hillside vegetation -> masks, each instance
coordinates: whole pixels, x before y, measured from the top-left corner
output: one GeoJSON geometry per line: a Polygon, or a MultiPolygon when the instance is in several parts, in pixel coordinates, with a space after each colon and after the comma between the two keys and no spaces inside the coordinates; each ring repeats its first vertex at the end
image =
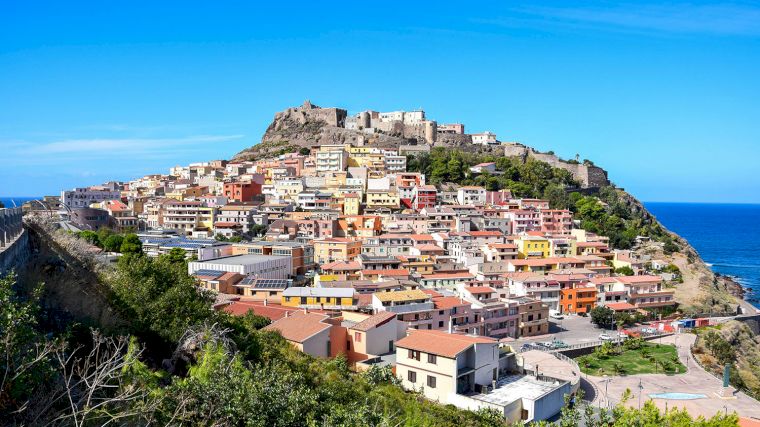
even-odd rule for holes
{"type": "MultiPolygon", "coordinates": [[[[12,275],[0,279],[0,372],[7,373],[0,378],[0,419],[4,425],[94,426],[99,425],[282,426],[505,426],[502,416],[492,411],[469,412],[423,400],[420,395],[403,391],[389,369],[375,368],[361,374],[351,373],[344,358],[330,360],[313,358],[294,349],[278,333],[261,330],[269,320],[250,314],[238,318],[212,309],[213,295],[193,284],[183,257],[169,254],[152,259],[139,252],[123,254],[116,266],[95,269],[108,293],[109,302],[128,322],[105,333],[95,325],[90,328],[50,308],[39,309],[44,287],[25,293],[12,275]]],[[[583,404],[563,409],[561,425],[568,427],[613,425],[628,426],[634,419],[651,426],[663,421],[673,426],[737,426],[736,415],[716,416],[710,420],[693,420],[683,411],[663,413],[650,404],[639,410],[620,406],[596,419],[588,406],[583,404]]],[[[70,240],[79,238],[51,230],[51,236],[73,251],[80,251],[70,240]]],[[[79,260],[82,253],[71,254],[79,260]]]]}
{"type": "Polygon", "coordinates": [[[744,323],[732,320],[717,327],[702,328],[697,331],[698,337],[692,350],[701,365],[716,375],[723,376],[723,366],[731,363],[730,380],[732,385],[745,391],[756,399],[760,399],[760,338],[744,323]]]}
{"type": "Polygon", "coordinates": [[[407,167],[409,171],[424,173],[431,183],[444,187],[446,183],[483,186],[490,191],[509,189],[515,197],[547,199],[553,209],[570,209],[581,222],[581,227],[588,231],[609,237],[612,248],[627,249],[633,246],[637,236],[645,236],[663,244],[666,252],[670,253],[680,250],[671,235],[642,207],[631,204],[623,191],[610,186],[601,188],[587,195],[581,192],[580,187],[567,170],[553,167],[547,163],[530,158],[506,157],[436,147],[428,153],[408,157],[407,167]],[[495,162],[497,173],[476,174],[470,172],[470,167],[487,162],[495,162]]]}

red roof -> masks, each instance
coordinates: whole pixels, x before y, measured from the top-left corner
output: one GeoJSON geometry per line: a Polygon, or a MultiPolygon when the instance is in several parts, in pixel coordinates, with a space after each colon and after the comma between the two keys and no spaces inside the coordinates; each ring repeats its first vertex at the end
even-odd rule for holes
{"type": "Polygon", "coordinates": [[[293,313],[288,317],[284,317],[265,327],[264,330],[277,331],[287,340],[302,343],[318,333],[330,328],[332,325],[325,322],[328,318],[325,314],[309,313],[305,313],[298,311],[293,313]]]}
{"type": "Polygon", "coordinates": [[[362,275],[367,276],[373,276],[377,275],[388,276],[407,276],[410,274],[408,269],[385,269],[381,270],[362,270],[362,275]]]}
{"type": "Polygon", "coordinates": [[[609,303],[605,304],[606,306],[607,307],[615,311],[622,311],[635,310],[636,307],[628,303],[624,302],[619,302],[621,303],[609,303]]]}
{"type": "Polygon", "coordinates": [[[289,307],[285,307],[278,304],[269,304],[265,306],[263,302],[253,301],[236,301],[224,307],[224,311],[237,316],[241,316],[244,315],[250,311],[257,315],[265,317],[273,321],[285,317],[286,312],[298,311],[298,309],[289,307]]]}
{"type": "Polygon", "coordinates": [[[422,289],[422,293],[423,292],[427,294],[433,298],[443,297],[443,294],[440,293],[432,289],[422,289]]]}
{"type": "Polygon", "coordinates": [[[432,330],[411,330],[408,336],[396,342],[396,346],[400,348],[405,348],[438,355],[449,358],[454,358],[460,353],[468,349],[476,344],[497,344],[496,340],[492,338],[467,336],[468,335],[450,334],[442,331],[432,330]]]}
{"type": "Polygon", "coordinates": [[[434,307],[437,309],[446,309],[458,306],[467,305],[471,305],[471,304],[457,297],[451,296],[445,297],[434,297],[433,299],[434,307]]]}
{"type": "Polygon", "coordinates": [[[615,277],[616,280],[622,283],[627,284],[636,284],[656,282],[661,282],[662,280],[661,276],[647,275],[642,275],[638,276],[623,276],[615,277]]]}
{"type": "Polygon", "coordinates": [[[496,237],[503,236],[503,233],[498,231],[471,231],[468,233],[472,236],[483,237],[491,236],[496,237]]]}
{"type": "Polygon", "coordinates": [[[465,287],[464,289],[472,294],[478,294],[491,293],[495,292],[495,290],[489,287],[483,286],[473,286],[469,287],[465,287]]]}
{"type": "Polygon", "coordinates": [[[325,264],[321,266],[322,271],[337,270],[355,270],[357,271],[361,269],[359,262],[355,261],[337,261],[325,264]]]}
{"type": "Polygon", "coordinates": [[[350,329],[360,331],[364,331],[381,326],[387,323],[396,317],[396,313],[385,311],[383,311],[373,315],[349,328],[350,329]]]}

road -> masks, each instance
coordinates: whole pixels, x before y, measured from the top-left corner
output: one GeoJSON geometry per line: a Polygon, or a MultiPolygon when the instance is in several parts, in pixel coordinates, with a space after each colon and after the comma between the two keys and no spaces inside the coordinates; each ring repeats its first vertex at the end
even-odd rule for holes
{"type": "Polygon", "coordinates": [[[514,342],[514,348],[519,349],[524,343],[530,343],[551,341],[555,338],[564,342],[569,345],[585,343],[599,340],[599,335],[607,331],[599,328],[592,324],[589,317],[573,316],[567,316],[561,320],[549,319],[549,334],[538,336],[520,338],[510,343],[511,346],[514,342]]]}

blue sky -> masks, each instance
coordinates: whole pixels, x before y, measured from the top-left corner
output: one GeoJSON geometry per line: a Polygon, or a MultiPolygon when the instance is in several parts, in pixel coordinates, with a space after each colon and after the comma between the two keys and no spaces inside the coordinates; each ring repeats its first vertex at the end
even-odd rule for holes
{"type": "Polygon", "coordinates": [[[309,99],[320,106],[383,110],[424,108],[428,116],[441,122],[463,122],[469,131],[494,130],[501,140],[519,141],[567,157],[589,158],[609,170],[611,179],[644,201],[760,202],[760,6],[752,3],[654,3],[486,2],[412,4],[408,2],[348,2],[343,4],[224,2],[59,2],[3,1],[0,5],[0,190],[2,196],[57,194],[61,189],[165,171],[172,165],[230,156],[258,141],[275,112],[309,99]]]}

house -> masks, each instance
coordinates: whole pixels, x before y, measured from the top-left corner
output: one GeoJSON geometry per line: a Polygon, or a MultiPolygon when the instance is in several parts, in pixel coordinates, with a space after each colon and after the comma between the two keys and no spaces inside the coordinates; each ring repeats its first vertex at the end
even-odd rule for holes
{"type": "Polygon", "coordinates": [[[277,303],[281,302],[283,291],[292,285],[292,280],[284,279],[260,279],[254,276],[249,276],[244,278],[234,286],[235,290],[228,293],[235,293],[247,297],[246,299],[258,301],[269,301],[277,303]]]}
{"type": "Polygon", "coordinates": [[[529,235],[524,235],[514,241],[518,250],[518,258],[522,259],[541,258],[547,258],[551,256],[551,252],[549,240],[544,237],[529,235]]]}
{"type": "Polygon", "coordinates": [[[489,386],[499,378],[500,362],[500,353],[497,340],[491,338],[454,334],[441,331],[413,330],[406,337],[396,342],[396,374],[404,389],[421,392],[424,397],[442,404],[456,404],[455,395],[462,395],[480,390],[484,386],[489,386]]]}
{"type": "Polygon", "coordinates": [[[326,172],[343,171],[348,167],[348,163],[349,153],[345,145],[330,145],[326,144],[320,146],[316,154],[316,170],[318,174],[322,174],[326,172]]]}
{"type": "Polygon", "coordinates": [[[418,185],[413,187],[411,196],[413,208],[418,211],[424,208],[430,208],[436,206],[437,200],[437,190],[435,186],[431,185],[418,185]]]}
{"type": "Polygon", "coordinates": [[[560,289],[560,312],[565,313],[588,313],[596,306],[597,300],[597,287],[592,283],[580,283],[568,288],[560,289]]]}
{"type": "Polygon", "coordinates": [[[313,241],[314,249],[314,259],[317,264],[325,264],[337,261],[352,261],[360,255],[362,248],[362,242],[346,238],[323,238],[313,241]]]}
{"type": "Polygon", "coordinates": [[[519,320],[518,337],[527,337],[546,334],[549,334],[549,306],[536,299],[525,297],[513,299],[517,304],[517,309],[519,320]]]}
{"type": "Polygon", "coordinates": [[[482,206],[485,204],[486,196],[486,192],[485,188],[476,186],[462,186],[457,191],[457,201],[459,205],[469,205],[482,206]]]}
{"type": "Polygon", "coordinates": [[[479,174],[484,173],[494,173],[496,170],[496,164],[493,162],[488,162],[484,163],[481,163],[474,166],[470,167],[470,171],[473,173],[479,174]]]}
{"type": "Polygon", "coordinates": [[[481,133],[471,134],[472,142],[473,144],[484,145],[498,145],[498,142],[494,133],[489,131],[486,131],[481,133]]]}
{"type": "Polygon", "coordinates": [[[193,276],[198,282],[199,286],[217,292],[227,294],[235,294],[236,290],[235,286],[245,277],[237,272],[229,272],[218,270],[197,270],[193,276]]]}
{"type": "Polygon", "coordinates": [[[452,290],[456,289],[457,285],[471,281],[475,278],[467,269],[462,271],[442,272],[424,275],[421,277],[420,282],[421,286],[428,288],[444,288],[452,290]]]}
{"type": "Polygon", "coordinates": [[[406,335],[406,325],[397,320],[395,313],[389,312],[379,312],[371,315],[355,312],[343,312],[342,326],[347,329],[347,360],[352,364],[378,356],[395,353],[395,343],[406,335]]]}
{"type": "Polygon", "coordinates": [[[262,193],[263,176],[260,176],[259,180],[260,182],[253,181],[247,182],[239,181],[241,182],[225,182],[223,188],[223,195],[230,201],[244,202],[253,201],[256,196],[262,193]]]}
{"type": "Polygon", "coordinates": [[[676,305],[674,298],[674,290],[664,288],[662,277],[653,275],[641,275],[639,276],[627,276],[615,277],[615,280],[623,284],[628,295],[628,302],[637,308],[654,309],[676,305]]]}
{"type": "Polygon", "coordinates": [[[343,310],[357,310],[357,298],[354,289],[350,288],[341,288],[289,287],[282,292],[281,305],[288,307],[296,307],[312,309],[343,310]]]}
{"type": "Polygon", "coordinates": [[[396,313],[398,320],[406,323],[409,328],[416,329],[433,329],[433,324],[432,315],[434,308],[431,296],[420,290],[405,290],[401,291],[381,292],[372,293],[371,306],[374,312],[386,311],[396,313]]]}
{"type": "Polygon", "coordinates": [[[263,330],[279,332],[292,346],[305,353],[317,357],[334,357],[345,352],[346,342],[344,329],[334,327],[337,321],[324,314],[296,311],[292,312],[286,312],[286,316],[266,326],[263,330]]]}

